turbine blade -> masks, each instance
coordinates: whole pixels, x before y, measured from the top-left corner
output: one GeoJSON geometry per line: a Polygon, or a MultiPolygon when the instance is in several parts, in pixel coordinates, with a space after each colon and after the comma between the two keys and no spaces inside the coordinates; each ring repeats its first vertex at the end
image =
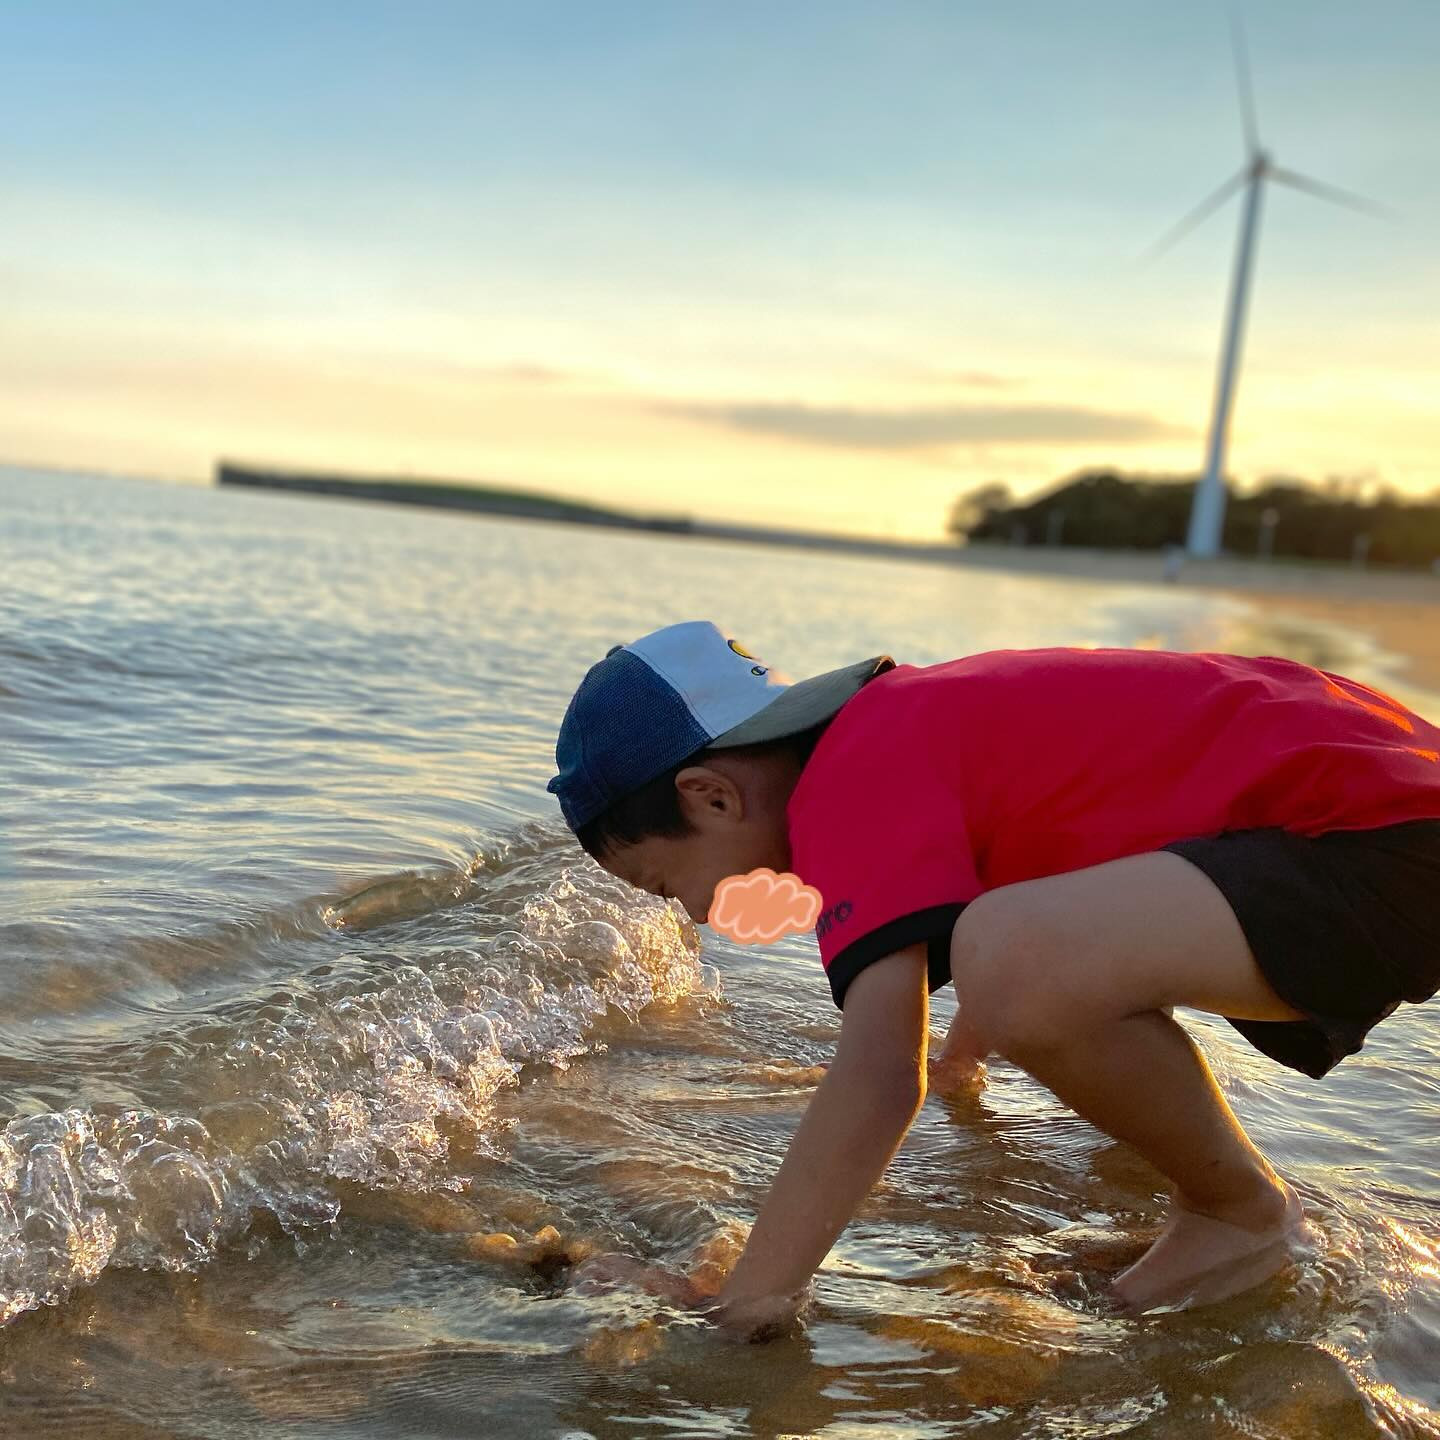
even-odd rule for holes
{"type": "Polygon", "coordinates": [[[1240,170],[1166,232],[1146,251],[1139,257],[1138,263],[1142,266],[1151,262],[1169,249],[1216,210],[1245,184],[1251,172],[1248,166],[1240,170]]]}
{"type": "Polygon", "coordinates": [[[1266,172],[1268,177],[1276,181],[1330,202],[1383,218],[1395,219],[1394,212],[1361,196],[1316,180],[1294,171],[1280,167],[1269,167],[1266,172]]]}
{"type": "Polygon", "coordinates": [[[1232,41],[1243,132],[1248,154],[1253,158],[1259,150],[1258,124],[1248,56],[1242,24],[1238,12],[1232,11],[1230,16],[1232,41]]]}

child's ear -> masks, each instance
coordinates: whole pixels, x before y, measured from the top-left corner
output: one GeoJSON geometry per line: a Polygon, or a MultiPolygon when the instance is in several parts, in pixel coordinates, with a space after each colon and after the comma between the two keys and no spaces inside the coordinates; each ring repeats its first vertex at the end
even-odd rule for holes
{"type": "Polygon", "coordinates": [[[681,771],[675,778],[681,807],[693,817],[696,811],[724,810],[738,792],[734,782],[721,771],[705,766],[693,766],[681,771]]]}

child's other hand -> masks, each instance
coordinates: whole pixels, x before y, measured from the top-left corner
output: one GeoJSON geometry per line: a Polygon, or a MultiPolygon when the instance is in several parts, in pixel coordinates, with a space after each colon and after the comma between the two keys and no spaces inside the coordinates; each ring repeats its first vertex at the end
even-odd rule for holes
{"type": "Polygon", "coordinates": [[[928,1088],[944,1098],[957,1099],[974,1097],[984,1089],[987,1072],[984,1063],[961,1049],[930,1056],[928,1063],[928,1088]]]}

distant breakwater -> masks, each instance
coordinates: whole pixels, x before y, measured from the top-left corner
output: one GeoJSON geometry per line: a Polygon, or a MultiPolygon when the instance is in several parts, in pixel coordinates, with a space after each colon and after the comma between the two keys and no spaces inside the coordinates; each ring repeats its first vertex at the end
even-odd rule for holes
{"type": "Polygon", "coordinates": [[[451,482],[401,479],[363,479],[339,475],[284,472],[255,469],[223,462],[216,466],[217,485],[277,490],[399,504],[684,534],[691,531],[693,523],[688,516],[641,515],[530,492],[451,482]]]}
{"type": "Polygon", "coordinates": [[[860,536],[699,520],[686,516],[642,515],[531,492],[461,482],[368,478],[269,470],[221,462],[216,467],[216,484],[496,514],[523,518],[647,530],[694,538],[823,550],[881,557],[949,561],[959,557],[960,547],[951,542],[934,543],[890,541],[860,536]]]}

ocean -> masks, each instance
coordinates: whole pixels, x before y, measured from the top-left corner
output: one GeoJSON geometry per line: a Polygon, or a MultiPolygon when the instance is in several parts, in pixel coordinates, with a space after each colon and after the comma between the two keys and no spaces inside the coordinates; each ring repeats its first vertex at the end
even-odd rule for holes
{"type": "MultiPolygon", "coordinates": [[[[734,1254],[834,1044],[839,1025],[811,936],[741,947],[602,872],[574,844],[545,788],[563,708],[584,670],[612,645],[679,619],[712,618],[796,678],[879,653],[919,665],[987,649],[1066,644],[1287,654],[1377,684],[1436,719],[1440,697],[1416,691],[1361,634],[1266,617],[1222,596],[300,497],[8,471],[0,484],[0,1435],[156,1440],[160,1437],[903,1437],[1440,1437],[1440,1006],[1403,1008],[1323,1082],[1277,1067],[1212,1017],[1182,1012],[1250,1133],[1303,1193],[1322,1240],[1313,1257],[1251,1294],[1208,1309],[1117,1320],[1075,1252],[1134,1254],[1164,1213],[1161,1178],[1001,1060],[973,1105],[929,1096],[901,1151],[823,1266],[804,1327],[769,1344],[735,1345],[636,1290],[578,1293],[567,1262],[589,1245],[680,1267],[734,1254]]],[[[932,1000],[937,1039],[954,1011],[948,989],[932,1000]]]]}

